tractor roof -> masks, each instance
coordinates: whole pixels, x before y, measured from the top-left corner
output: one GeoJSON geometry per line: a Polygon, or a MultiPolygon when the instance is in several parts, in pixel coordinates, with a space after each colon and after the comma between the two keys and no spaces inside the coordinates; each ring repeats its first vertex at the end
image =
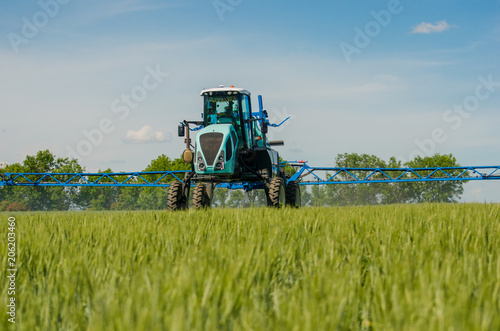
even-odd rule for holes
{"type": "Polygon", "coordinates": [[[247,90],[240,88],[238,88],[233,86],[229,87],[225,87],[222,85],[217,88],[206,89],[201,91],[201,95],[202,95],[207,92],[222,92],[229,91],[238,92],[242,94],[246,94],[246,95],[250,96],[251,93],[247,90]]]}

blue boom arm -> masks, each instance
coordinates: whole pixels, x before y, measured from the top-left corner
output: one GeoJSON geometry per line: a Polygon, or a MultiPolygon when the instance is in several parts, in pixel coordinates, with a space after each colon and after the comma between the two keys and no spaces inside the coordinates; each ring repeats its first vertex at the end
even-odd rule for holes
{"type": "Polygon", "coordinates": [[[425,182],[448,181],[490,180],[495,180],[500,179],[500,166],[477,166],[455,167],[402,168],[366,168],[320,167],[311,167],[304,161],[298,162],[283,162],[298,169],[297,171],[288,181],[299,180],[301,185],[319,185],[342,184],[394,183],[399,182],[425,182]]]}
{"type": "Polygon", "coordinates": [[[183,175],[190,171],[162,171],[158,172],[135,172],[113,173],[5,173],[3,180],[0,180],[0,185],[11,186],[72,186],[129,187],[168,187],[170,182],[174,180],[182,180],[183,175]]]}
{"type": "MultiPolygon", "coordinates": [[[[311,167],[304,161],[282,162],[281,166],[289,165],[296,168],[296,172],[288,181],[298,180],[301,185],[363,184],[376,183],[421,182],[451,181],[500,180],[500,166],[437,167],[421,168],[350,168],[328,167],[311,167]]],[[[112,187],[168,187],[170,182],[177,180],[181,182],[187,171],[161,171],[157,172],[93,173],[10,173],[0,174],[0,186],[89,186],[112,187]]],[[[249,190],[263,188],[263,183],[257,183],[241,182],[239,183],[224,183],[217,186],[232,189],[242,189],[249,190]]]]}

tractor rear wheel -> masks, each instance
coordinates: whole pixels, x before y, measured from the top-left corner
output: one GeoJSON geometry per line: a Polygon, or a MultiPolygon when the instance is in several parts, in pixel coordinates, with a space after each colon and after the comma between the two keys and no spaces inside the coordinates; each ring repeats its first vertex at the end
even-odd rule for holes
{"type": "Polygon", "coordinates": [[[194,189],[193,194],[193,207],[196,209],[209,208],[211,207],[211,203],[210,198],[208,194],[206,185],[202,183],[197,183],[194,189]]]}
{"type": "Polygon", "coordinates": [[[299,208],[301,205],[301,197],[300,186],[298,182],[296,181],[291,181],[287,184],[286,189],[286,205],[293,208],[299,208]]]}
{"type": "Polygon", "coordinates": [[[167,198],[167,209],[171,211],[173,211],[182,210],[187,208],[186,200],[183,196],[183,183],[179,181],[176,181],[171,183],[168,191],[167,198]]]}
{"type": "Polygon", "coordinates": [[[285,186],[285,181],[280,177],[276,177],[271,180],[267,199],[269,207],[282,208],[285,204],[286,197],[285,186]]]}

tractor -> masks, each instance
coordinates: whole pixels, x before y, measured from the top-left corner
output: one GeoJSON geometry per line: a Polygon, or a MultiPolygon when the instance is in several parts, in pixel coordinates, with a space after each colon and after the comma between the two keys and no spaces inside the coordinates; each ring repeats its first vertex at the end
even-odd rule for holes
{"type": "Polygon", "coordinates": [[[170,184],[167,199],[168,210],[180,210],[188,208],[189,191],[193,185],[192,206],[197,209],[210,207],[215,186],[231,189],[242,188],[246,191],[257,189],[265,190],[268,206],[278,208],[285,206],[299,207],[301,203],[299,182],[291,180],[285,173],[277,151],[270,147],[284,145],[283,141],[269,141],[266,136],[269,126],[276,127],[282,124],[269,124],[267,111],[263,109],[262,96],[258,95],[259,105],[259,112],[252,112],[251,93],[243,88],[225,87],[221,85],[217,88],[206,89],[200,92],[203,99],[202,121],[183,121],[178,127],[178,135],[185,138],[186,149],[183,153],[183,161],[191,165],[191,171],[187,172],[182,182],[176,181],[170,184]],[[191,143],[190,131],[197,131],[194,147],[191,143]],[[196,128],[189,127],[194,124],[196,128]]]}

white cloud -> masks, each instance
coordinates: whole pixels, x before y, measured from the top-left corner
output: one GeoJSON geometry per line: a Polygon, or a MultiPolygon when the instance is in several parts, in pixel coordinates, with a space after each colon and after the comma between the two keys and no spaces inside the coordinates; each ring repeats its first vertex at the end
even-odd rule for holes
{"type": "Polygon", "coordinates": [[[122,140],[126,143],[138,144],[143,143],[156,143],[167,142],[171,140],[171,135],[166,135],[162,132],[157,131],[155,132],[151,125],[145,125],[140,129],[136,131],[132,130],[128,130],[125,136],[122,140]]]}
{"type": "Polygon", "coordinates": [[[452,26],[448,24],[445,20],[434,23],[434,24],[426,22],[423,22],[413,27],[412,33],[419,33],[423,34],[438,33],[442,32],[452,27],[452,26]]]}
{"type": "Polygon", "coordinates": [[[5,161],[0,161],[0,169],[6,168],[5,167],[9,164],[5,161]]]}

